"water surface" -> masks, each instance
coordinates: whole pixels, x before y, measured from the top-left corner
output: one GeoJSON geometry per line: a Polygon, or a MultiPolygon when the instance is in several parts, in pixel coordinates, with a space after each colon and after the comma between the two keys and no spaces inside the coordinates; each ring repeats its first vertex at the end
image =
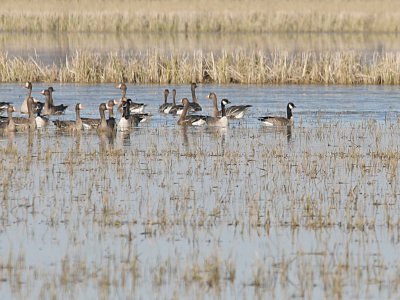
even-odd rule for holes
{"type": "MultiPolygon", "coordinates": [[[[88,131],[79,134],[61,133],[50,127],[46,130],[2,136],[0,140],[1,163],[0,216],[0,298],[53,297],[91,299],[116,297],[125,298],[264,298],[272,295],[278,298],[397,298],[399,232],[397,226],[399,218],[398,154],[399,126],[399,87],[357,86],[224,86],[200,85],[196,91],[206,115],[211,112],[210,102],[204,98],[212,90],[220,98],[229,98],[233,104],[253,104],[252,110],[244,120],[231,122],[227,129],[178,127],[174,117],[157,113],[164,88],[176,88],[178,97],[190,97],[189,86],[128,85],[128,95],[138,102],[145,102],[153,118],[127,134],[118,133],[113,139],[88,131]],[[256,118],[266,114],[284,115],[288,100],[296,104],[294,128],[275,129],[263,127],[256,118]]],[[[70,105],[63,119],[74,118],[73,106],[79,101],[86,106],[82,116],[97,116],[99,103],[121,95],[113,85],[53,85],[55,102],[70,105]]],[[[1,84],[0,89],[1,101],[10,100],[18,107],[24,97],[25,89],[15,84],[1,84]]],[[[47,84],[34,84],[33,96],[40,98],[39,92],[47,84]]]]}

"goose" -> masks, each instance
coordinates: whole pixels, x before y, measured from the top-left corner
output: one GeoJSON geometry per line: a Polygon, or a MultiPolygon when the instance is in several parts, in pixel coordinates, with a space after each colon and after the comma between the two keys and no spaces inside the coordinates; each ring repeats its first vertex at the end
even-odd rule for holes
{"type": "MultiPolygon", "coordinates": [[[[131,102],[130,108],[130,112],[133,113],[141,113],[143,112],[146,105],[146,104],[143,103],[139,103],[131,102]]],[[[123,109],[122,108],[123,104],[127,99],[126,95],[127,87],[125,83],[121,83],[115,87],[121,89],[122,96],[121,99],[121,103],[120,105],[119,110],[121,113],[123,109]]]]}
{"type": "MultiPolygon", "coordinates": [[[[173,104],[169,112],[169,114],[177,115],[181,115],[183,111],[184,106],[181,104],[176,104],[176,90],[174,89],[172,90],[173,96],[173,104]]],[[[189,102],[189,107],[188,112],[194,112],[194,108],[191,107],[189,102]]]]}
{"type": "MultiPolygon", "coordinates": [[[[244,115],[247,111],[253,105],[236,105],[225,108],[225,113],[228,118],[237,119],[243,118],[244,115]]],[[[215,93],[211,92],[207,97],[209,99],[213,101],[213,117],[218,117],[222,115],[222,111],[218,111],[217,101],[217,97],[215,93]]],[[[231,102],[227,99],[221,99],[229,101],[225,103],[229,103],[231,102]]]]}
{"type": "Polygon", "coordinates": [[[16,130],[16,126],[13,119],[12,114],[12,113],[16,111],[13,105],[9,104],[8,103],[7,110],[7,120],[5,121],[0,122],[0,130],[3,132],[15,132],[16,130]]]}
{"type": "Polygon", "coordinates": [[[85,108],[79,103],[77,103],[75,107],[76,119],[75,121],[71,120],[57,120],[53,121],[53,122],[57,128],[67,130],[78,131],[83,130],[83,123],[80,117],[80,111],[85,108]]]}
{"type": "Polygon", "coordinates": [[[206,121],[207,125],[212,126],[227,127],[228,125],[228,119],[226,115],[226,110],[225,106],[230,103],[230,101],[226,99],[223,99],[221,102],[221,116],[213,117],[215,116],[207,116],[206,121]]]}
{"type": "Polygon", "coordinates": [[[195,111],[202,111],[202,108],[198,102],[195,92],[196,87],[197,89],[197,85],[194,81],[193,83],[191,83],[192,102],[191,104],[190,102],[190,107],[195,111]]]}
{"type": "MultiPolygon", "coordinates": [[[[32,83],[28,81],[25,85],[24,87],[28,90],[27,95],[22,104],[20,108],[20,112],[23,114],[28,114],[28,105],[27,103],[29,98],[32,98],[31,94],[32,92],[32,83]]],[[[33,106],[33,113],[37,113],[37,111],[41,111],[44,105],[44,103],[37,101],[36,100],[33,106]]]]}
{"type": "MultiPolygon", "coordinates": [[[[84,127],[84,129],[98,129],[99,126],[101,122],[101,118],[90,118],[86,117],[83,118],[81,117],[82,122],[84,127]]],[[[109,122],[114,122],[115,124],[115,119],[113,115],[113,107],[116,103],[118,101],[114,100],[109,100],[107,103],[106,108],[109,112],[109,119],[106,121],[112,120],[109,122]]],[[[101,113],[100,112],[100,117],[101,117],[101,113]]]]}
{"type": "Polygon", "coordinates": [[[51,104],[52,100],[51,99],[51,94],[49,90],[47,89],[48,90],[43,90],[42,89],[41,94],[45,96],[45,104],[43,110],[43,114],[46,115],[59,115],[63,114],[68,106],[62,104],[55,106],[51,104]]]}
{"type": "Polygon", "coordinates": [[[283,117],[279,116],[278,117],[274,116],[267,116],[258,118],[261,122],[268,126],[282,126],[293,125],[293,118],[292,109],[296,107],[291,101],[287,105],[287,117],[283,117]]]}
{"type": "Polygon", "coordinates": [[[7,112],[8,108],[8,106],[12,103],[8,102],[0,102],[0,114],[6,112],[7,112]]]}
{"type": "Polygon", "coordinates": [[[167,100],[169,94],[169,90],[167,89],[165,89],[164,92],[164,102],[159,108],[159,112],[162,113],[168,114],[171,109],[172,108],[174,104],[172,103],[168,103],[167,100]]]}
{"type": "Polygon", "coordinates": [[[122,116],[118,123],[117,128],[120,131],[128,131],[131,129],[130,112],[129,103],[130,101],[126,100],[128,101],[124,101],[122,108],[122,116]]]}
{"type": "Polygon", "coordinates": [[[169,110],[169,114],[173,114],[176,115],[176,114],[180,115],[182,113],[183,109],[183,105],[181,104],[176,104],[176,89],[173,89],[172,91],[173,97],[173,101],[171,109],[169,110]]]}
{"type": "Polygon", "coordinates": [[[190,103],[188,99],[184,97],[181,101],[184,107],[182,113],[179,118],[177,124],[180,125],[186,125],[201,126],[205,124],[206,124],[206,120],[207,118],[206,116],[196,115],[187,115],[187,113],[189,109],[190,103]]]}
{"type": "Polygon", "coordinates": [[[55,90],[54,89],[51,85],[47,90],[49,91],[49,100],[50,100],[49,102],[50,106],[54,106],[54,102],[53,97],[52,95],[55,90]]]}
{"type": "MultiPolygon", "coordinates": [[[[36,128],[36,122],[35,118],[33,114],[34,101],[36,101],[33,97],[29,97],[27,100],[28,118],[24,117],[14,117],[13,120],[19,131],[20,130],[25,130],[30,128],[32,129],[36,128]]],[[[40,111],[41,110],[37,111],[40,112],[40,111]]]]}
{"type": "Polygon", "coordinates": [[[114,131],[115,127],[115,119],[113,118],[109,118],[107,121],[105,115],[105,110],[109,109],[105,103],[101,103],[99,106],[100,122],[97,129],[100,132],[110,132],[114,131]]]}
{"type": "Polygon", "coordinates": [[[46,117],[42,116],[40,110],[39,112],[38,110],[37,115],[35,119],[36,127],[38,128],[42,128],[47,126],[49,122],[49,119],[46,117]]]}
{"type": "Polygon", "coordinates": [[[109,120],[114,120],[115,123],[115,119],[113,109],[114,105],[118,104],[119,103],[115,100],[112,99],[108,101],[107,105],[109,116],[109,120]]]}

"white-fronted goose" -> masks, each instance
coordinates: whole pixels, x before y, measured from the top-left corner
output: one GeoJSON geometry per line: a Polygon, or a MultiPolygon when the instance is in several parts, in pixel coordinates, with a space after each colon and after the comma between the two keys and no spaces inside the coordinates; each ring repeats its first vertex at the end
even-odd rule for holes
{"type": "MultiPolygon", "coordinates": [[[[83,118],[81,117],[82,122],[84,127],[84,129],[98,129],[99,126],[101,122],[101,118],[92,118],[85,117],[83,118]]],[[[115,124],[115,119],[113,115],[113,107],[116,103],[116,100],[110,100],[107,102],[106,109],[104,110],[108,110],[109,114],[109,119],[106,120],[106,122],[114,122],[115,124]]],[[[99,109],[100,111],[100,108],[101,104],[100,104],[99,109]]],[[[101,111],[100,113],[100,117],[101,117],[101,111]]]]}
{"type": "MultiPolygon", "coordinates": [[[[122,112],[122,107],[127,99],[126,95],[127,87],[125,83],[121,83],[117,85],[117,88],[121,89],[121,94],[122,92],[121,99],[121,103],[119,109],[120,112],[122,112]]],[[[130,112],[133,113],[141,113],[143,112],[146,105],[147,104],[141,103],[139,103],[131,102],[130,107],[130,112]]]]}
{"type": "Polygon", "coordinates": [[[283,117],[279,116],[278,117],[274,116],[267,116],[258,118],[261,122],[268,126],[282,126],[293,125],[293,118],[292,109],[296,107],[291,101],[287,105],[287,117],[283,117]]]}
{"type": "Polygon", "coordinates": [[[190,103],[190,107],[195,111],[202,111],[202,108],[198,102],[195,91],[196,87],[197,89],[197,85],[194,81],[192,84],[191,82],[191,86],[192,102],[190,103]]]}
{"type": "Polygon", "coordinates": [[[21,130],[32,129],[36,128],[36,122],[35,118],[33,114],[34,101],[35,101],[33,97],[29,97],[27,100],[28,116],[28,118],[24,117],[14,117],[13,120],[18,130],[21,130]]]}
{"type": "Polygon", "coordinates": [[[165,89],[163,93],[164,95],[164,102],[159,108],[159,112],[162,113],[168,114],[171,109],[173,105],[173,103],[169,103],[167,102],[169,93],[169,90],[167,89],[165,89]]]}
{"type": "Polygon", "coordinates": [[[225,106],[230,103],[229,100],[225,99],[224,98],[221,102],[221,116],[213,117],[208,116],[206,120],[207,125],[212,126],[227,127],[228,125],[228,119],[226,115],[226,110],[225,106]]]}
{"type": "MultiPolygon", "coordinates": [[[[249,108],[253,106],[250,105],[233,105],[235,106],[226,107],[225,109],[226,117],[234,119],[238,119],[242,118],[249,108]]],[[[222,116],[222,111],[219,111],[218,108],[217,102],[217,98],[216,94],[212,92],[206,97],[209,99],[213,101],[213,117],[218,117],[222,116]]],[[[227,104],[231,102],[227,99],[222,99],[224,100],[228,100],[227,104]]]]}
{"type": "MultiPolygon", "coordinates": [[[[170,114],[177,115],[181,115],[183,111],[183,107],[184,108],[183,104],[176,104],[176,90],[174,89],[172,90],[173,96],[173,105],[170,110],[169,113],[170,114]]],[[[192,107],[191,106],[189,102],[189,106],[188,113],[190,112],[194,112],[194,108],[192,107]]]]}
{"type": "Polygon", "coordinates": [[[190,103],[188,99],[184,97],[181,101],[184,107],[182,113],[179,118],[177,124],[180,125],[184,125],[201,126],[205,124],[206,124],[206,120],[207,118],[206,116],[196,115],[187,115],[189,109],[190,103]]]}
{"type": "Polygon", "coordinates": [[[9,104],[7,107],[7,120],[0,122],[0,130],[3,132],[15,132],[16,130],[16,126],[13,119],[12,114],[14,111],[15,113],[15,109],[13,105],[9,104]]]}
{"type": "MultiPolygon", "coordinates": [[[[20,113],[24,114],[28,114],[28,106],[27,101],[30,97],[31,98],[33,99],[31,95],[32,93],[32,83],[27,81],[24,87],[25,88],[28,90],[27,95],[24,100],[22,104],[20,109],[20,113]]],[[[35,113],[42,110],[44,103],[35,100],[33,105],[32,108],[33,109],[32,112],[35,113]]]]}
{"type": "Polygon", "coordinates": [[[57,120],[53,121],[53,122],[57,128],[67,130],[78,131],[83,130],[83,123],[80,116],[80,112],[83,108],[83,106],[79,103],[77,103],[75,107],[76,116],[76,120],[75,121],[71,120],[57,120]]]}
{"type": "Polygon", "coordinates": [[[105,111],[108,109],[106,104],[105,103],[101,103],[99,106],[100,122],[97,129],[100,132],[110,132],[114,131],[115,127],[115,119],[113,118],[109,118],[107,121],[105,115],[105,111]]]}
{"type": "Polygon", "coordinates": [[[54,103],[53,96],[52,96],[54,91],[55,91],[53,87],[51,86],[47,89],[49,92],[49,102],[50,106],[54,106],[54,103]]]}
{"type": "Polygon", "coordinates": [[[43,108],[42,113],[44,115],[59,115],[63,114],[68,106],[66,105],[61,104],[56,106],[52,105],[51,104],[50,95],[50,91],[48,90],[43,90],[42,89],[41,94],[45,96],[45,104],[43,108]]]}

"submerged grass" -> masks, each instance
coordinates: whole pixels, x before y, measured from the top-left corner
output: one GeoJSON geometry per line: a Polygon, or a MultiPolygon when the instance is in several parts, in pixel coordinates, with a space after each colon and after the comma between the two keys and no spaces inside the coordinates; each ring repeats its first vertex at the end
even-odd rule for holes
{"type": "Polygon", "coordinates": [[[98,0],[74,1],[64,1],[44,0],[39,7],[32,6],[31,2],[27,0],[12,1],[5,0],[0,9],[0,27],[3,31],[44,32],[111,32],[115,33],[126,32],[303,32],[398,32],[400,27],[400,20],[397,13],[400,8],[399,2],[392,0],[369,0],[367,6],[364,1],[356,0],[351,1],[341,0],[330,1],[314,0],[298,1],[292,0],[284,1],[262,0],[240,1],[185,1],[181,0],[173,1],[125,1],[121,0],[109,2],[98,0]]]}
{"type": "Polygon", "coordinates": [[[0,53],[0,82],[23,82],[27,80],[38,82],[91,83],[120,82],[170,84],[187,83],[193,81],[207,83],[278,84],[383,84],[387,85],[400,84],[400,52],[377,52],[370,54],[355,51],[335,52],[310,52],[292,53],[284,51],[269,52],[240,50],[231,52],[223,51],[219,53],[198,51],[179,53],[167,53],[155,50],[149,50],[144,53],[139,52],[126,54],[112,52],[107,55],[85,51],[77,51],[72,55],[66,57],[64,65],[45,65],[37,59],[31,58],[9,57],[7,53],[0,53]]]}
{"type": "Polygon", "coordinates": [[[290,143],[284,133],[262,128],[231,127],[226,131],[211,131],[192,128],[186,132],[190,143],[186,142],[180,130],[174,127],[145,128],[132,134],[132,142],[123,146],[120,135],[106,148],[101,147],[101,137],[87,133],[57,136],[53,131],[25,133],[3,137],[0,147],[2,173],[0,181],[12,183],[12,189],[2,190],[4,197],[0,202],[0,237],[2,244],[0,262],[0,284],[6,298],[24,299],[35,296],[46,298],[65,295],[74,298],[110,298],[114,297],[155,298],[264,298],[267,294],[279,298],[299,297],[310,298],[317,294],[324,298],[399,298],[399,263],[397,255],[399,230],[398,187],[399,166],[398,143],[400,124],[395,120],[384,124],[362,121],[351,125],[338,123],[309,127],[294,127],[290,143]],[[44,257],[45,251],[55,254],[44,257]]]}

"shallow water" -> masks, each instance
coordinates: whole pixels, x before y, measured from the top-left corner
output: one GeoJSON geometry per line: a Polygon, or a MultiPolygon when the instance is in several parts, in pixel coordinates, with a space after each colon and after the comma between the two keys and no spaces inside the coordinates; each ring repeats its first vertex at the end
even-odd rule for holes
{"type": "MultiPolygon", "coordinates": [[[[252,104],[252,108],[246,119],[231,122],[227,129],[177,127],[175,118],[158,114],[164,88],[176,88],[178,98],[190,96],[189,86],[128,85],[128,95],[138,102],[145,102],[153,118],[127,134],[118,133],[113,139],[88,131],[78,134],[59,133],[51,127],[43,131],[18,133],[1,137],[0,244],[0,298],[50,297],[95,299],[102,298],[230,298],[395,298],[399,297],[399,229],[398,142],[400,133],[398,96],[400,87],[356,86],[224,86],[200,85],[196,90],[205,114],[211,112],[211,105],[205,98],[210,91],[235,103],[252,104]],[[283,115],[288,100],[295,102],[295,126],[290,130],[286,128],[275,129],[263,127],[256,118],[269,113],[283,115]]],[[[55,85],[54,102],[70,105],[63,118],[74,118],[73,105],[79,101],[86,106],[81,116],[97,116],[98,103],[120,96],[119,90],[110,85],[55,85]]],[[[15,84],[1,84],[0,89],[1,101],[10,100],[18,107],[24,97],[25,89],[15,84]]],[[[39,91],[48,85],[34,84],[33,95],[40,99],[39,91]]]]}

